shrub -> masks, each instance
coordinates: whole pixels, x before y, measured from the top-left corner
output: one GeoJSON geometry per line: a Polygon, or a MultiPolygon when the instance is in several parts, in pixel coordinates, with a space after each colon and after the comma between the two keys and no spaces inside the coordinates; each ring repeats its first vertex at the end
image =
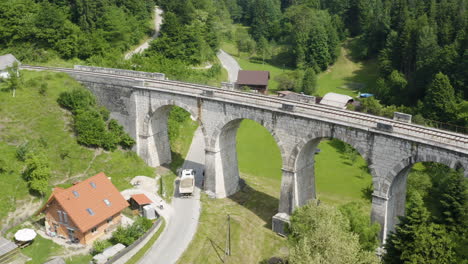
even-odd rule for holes
{"type": "Polygon", "coordinates": [[[94,96],[88,90],[82,89],[74,89],[73,91],[69,92],[62,92],[59,96],[59,97],[57,101],[61,106],[70,110],[74,112],[81,109],[87,109],[91,107],[96,105],[96,102],[94,96]]]}
{"type": "Polygon", "coordinates": [[[109,240],[103,240],[101,241],[94,241],[93,245],[92,254],[92,255],[96,255],[101,253],[107,248],[113,245],[112,244],[109,240]]]}
{"type": "Polygon", "coordinates": [[[47,93],[48,88],[48,84],[45,82],[41,84],[39,88],[39,94],[43,96],[45,96],[47,93]]]}
{"type": "Polygon", "coordinates": [[[106,134],[106,124],[102,119],[99,113],[93,110],[84,110],[77,113],[74,118],[74,124],[75,130],[77,134],[77,139],[79,143],[88,146],[93,146],[95,147],[102,146],[103,138],[106,134]]]}
{"type": "Polygon", "coordinates": [[[26,159],[26,155],[31,151],[32,147],[29,141],[18,146],[16,150],[16,158],[20,161],[25,161],[26,159]]]}
{"type": "Polygon", "coordinates": [[[47,158],[41,153],[29,152],[26,156],[26,169],[24,172],[24,177],[28,184],[31,190],[40,194],[44,194],[47,190],[51,172],[48,162],[47,158]]]}

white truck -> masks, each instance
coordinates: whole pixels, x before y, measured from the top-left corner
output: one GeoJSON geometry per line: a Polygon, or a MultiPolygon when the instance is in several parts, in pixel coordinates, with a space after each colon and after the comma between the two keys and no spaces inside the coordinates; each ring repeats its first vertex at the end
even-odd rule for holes
{"type": "Polygon", "coordinates": [[[181,173],[181,177],[179,183],[179,194],[182,196],[191,196],[193,193],[195,185],[195,171],[192,169],[183,169],[181,173]]]}

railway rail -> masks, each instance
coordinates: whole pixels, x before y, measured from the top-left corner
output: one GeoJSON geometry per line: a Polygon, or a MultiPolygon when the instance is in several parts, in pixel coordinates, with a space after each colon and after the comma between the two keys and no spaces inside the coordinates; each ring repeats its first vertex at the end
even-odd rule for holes
{"type": "Polygon", "coordinates": [[[402,122],[387,118],[353,111],[335,108],[318,104],[309,104],[277,97],[231,90],[223,89],[210,86],[170,80],[161,80],[143,77],[126,76],[109,73],[79,70],[70,68],[50,67],[21,65],[19,69],[42,71],[49,71],[116,78],[121,80],[140,81],[144,82],[142,89],[169,90],[176,92],[183,92],[197,96],[206,96],[235,102],[253,104],[263,107],[279,109],[283,109],[283,111],[289,111],[293,114],[299,114],[329,119],[335,121],[349,123],[359,127],[375,130],[379,130],[377,127],[379,123],[392,128],[392,132],[386,131],[379,131],[399,135],[405,135],[432,142],[446,144],[468,153],[468,135],[402,122]],[[290,106],[285,108],[285,105],[290,106]]]}

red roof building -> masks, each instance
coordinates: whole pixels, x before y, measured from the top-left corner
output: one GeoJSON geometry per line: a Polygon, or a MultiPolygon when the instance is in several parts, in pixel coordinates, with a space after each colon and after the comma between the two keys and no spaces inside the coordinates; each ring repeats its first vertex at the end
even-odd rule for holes
{"type": "Polygon", "coordinates": [[[265,94],[267,93],[268,85],[268,81],[270,77],[269,71],[254,71],[240,70],[238,73],[238,78],[236,84],[236,86],[240,89],[242,89],[242,87],[248,87],[253,90],[257,90],[260,93],[265,94]]]}
{"type": "Polygon", "coordinates": [[[50,236],[61,236],[82,244],[87,244],[91,243],[100,236],[120,224],[121,218],[121,211],[130,205],[106,176],[103,172],[98,174],[72,186],[66,189],[58,188],[54,188],[52,194],[41,211],[45,213],[46,231],[50,236]]]}

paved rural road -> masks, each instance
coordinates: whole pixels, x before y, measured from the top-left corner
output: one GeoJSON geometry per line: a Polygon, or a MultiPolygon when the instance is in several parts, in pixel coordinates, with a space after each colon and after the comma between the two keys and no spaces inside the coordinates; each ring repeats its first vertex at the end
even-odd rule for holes
{"type": "Polygon", "coordinates": [[[149,48],[149,43],[154,39],[158,37],[160,29],[162,22],[162,15],[163,11],[159,7],[155,7],[155,17],[154,21],[155,25],[155,32],[153,36],[144,43],[136,48],[135,50],[131,51],[125,55],[125,59],[127,60],[131,58],[134,54],[140,53],[149,48]]]}
{"type": "Polygon", "coordinates": [[[238,63],[234,58],[224,51],[223,50],[219,50],[217,54],[218,59],[220,60],[223,67],[228,71],[229,81],[229,82],[233,83],[237,81],[238,70],[242,70],[241,69],[238,63]]]}
{"type": "Polygon", "coordinates": [[[200,187],[203,181],[204,159],[205,154],[204,152],[205,146],[202,132],[200,126],[196,131],[190,148],[183,166],[185,168],[191,168],[196,170],[196,186],[194,196],[190,198],[178,198],[178,182],[176,186],[176,192],[172,201],[173,214],[170,217],[165,229],[157,241],[140,261],[139,264],[169,264],[176,263],[190,243],[196,231],[200,214],[200,187]]]}

